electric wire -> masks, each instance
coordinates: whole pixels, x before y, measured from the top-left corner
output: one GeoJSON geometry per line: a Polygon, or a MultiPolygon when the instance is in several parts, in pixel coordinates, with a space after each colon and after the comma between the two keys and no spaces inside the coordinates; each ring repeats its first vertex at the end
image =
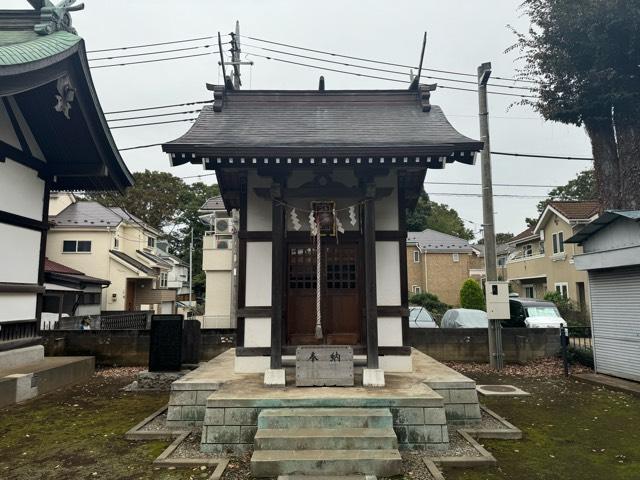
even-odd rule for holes
{"type": "Polygon", "coordinates": [[[142,64],[158,62],[180,59],[198,57],[210,55],[219,54],[219,50],[214,52],[209,52],[197,54],[186,55],[171,57],[167,57],[159,59],[145,60],[112,64],[91,66],[91,70],[104,68],[124,66],[138,64],[142,64]]]}
{"type": "Polygon", "coordinates": [[[176,123],[180,122],[195,121],[198,117],[192,117],[192,118],[173,120],[153,122],[124,125],[110,126],[109,128],[113,130],[114,129],[128,128],[148,126],[164,124],[176,123]]]}
{"type": "Polygon", "coordinates": [[[105,112],[103,113],[107,115],[143,111],[176,107],[202,104],[213,103],[213,100],[201,100],[197,101],[193,101],[181,103],[164,105],[156,106],[144,107],[129,109],[115,111],[105,112]]]}
{"type": "MultiPolygon", "coordinates": [[[[126,50],[142,48],[158,46],[174,44],[185,43],[196,41],[211,39],[217,38],[217,36],[204,36],[206,37],[201,37],[171,41],[154,43],[146,44],[125,46],[109,48],[102,49],[88,50],[87,53],[96,53],[121,50],[126,50]]],[[[228,34],[222,34],[222,36],[228,36],[228,34]]]]}
{"type": "Polygon", "coordinates": [[[194,50],[204,48],[217,47],[217,45],[201,45],[197,46],[187,47],[176,49],[172,49],[140,53],[110,56],[94,58],[88,58],[89,62],[94,61],[113,60],[121,58],[126,58],[143,56],[152,55],[177,52],[194,50]]]}
{"type": "Polygon", "coordinates": [[[169,116],[177,115],[190,114],[198,113],[202,110],[200,109],[194,110],[183,111],[168,113],[164,113],[145,115],[135,116],[120,118],[109,119],[108,122],[122,121],[140,119],[151,118],[169,116]]]}

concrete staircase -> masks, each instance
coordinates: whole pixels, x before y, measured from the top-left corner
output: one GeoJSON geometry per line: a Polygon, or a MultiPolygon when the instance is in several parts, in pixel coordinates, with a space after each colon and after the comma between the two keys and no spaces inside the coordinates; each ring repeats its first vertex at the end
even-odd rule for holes
{"type": "Polygon", "coordinates": [[[393,428],[393,418],[389,409],[379,408],[281,408],[262,410],[258,417],[258,428],[254,442],[254,451],[251,461],[252,474],[257,477],[272,477],[291,474],[306,475],[345,475],[362,474],[382,476],[393,476],[402,473],[402,462],[393,428]]]}

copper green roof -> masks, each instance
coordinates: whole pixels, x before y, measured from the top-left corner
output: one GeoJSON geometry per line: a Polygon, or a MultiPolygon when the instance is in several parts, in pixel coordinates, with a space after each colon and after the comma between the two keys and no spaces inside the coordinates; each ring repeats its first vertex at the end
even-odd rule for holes
{"type": "Polygon", "coordinates": [[[0,31],[0,66],[19,65],[44,59],[61,53],[76,45],[81,39],[80,37],[71,33],[64,31],[57,32],[44,36],[40,36],[34,32],[18,31],[10,31],[0,31]],[[20,43],[21,38],[27,40],[20,43]],[[16,43],[7,44],[14,41],[16,43]]]}

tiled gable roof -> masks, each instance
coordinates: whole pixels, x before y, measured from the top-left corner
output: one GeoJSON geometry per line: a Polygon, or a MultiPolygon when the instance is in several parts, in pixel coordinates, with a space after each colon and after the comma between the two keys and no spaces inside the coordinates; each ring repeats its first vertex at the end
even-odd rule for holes
{"type": "Polygon", "coordinates": [[[407,232],[407,242],[416,242],[423,250],[439,252],[470,252],[473,250],[467,240],[430,229],[427,229],[421,232],[407,232]]]}
{"type": "Polygon", "coordinates": [[[45,259],[44,271],[47,273],[58,273],[78,275],[83,275],[83,272],[74,269],[53,261],[46,258],[45,259]]]}
{"type": "Polygon", "coordinates": [[[587,220],[598,214],[600,210],[600,204],[596,201],[553,201],[548,204],[558,211],[565,217],[570,220],[587,220]]]}
{"type": "Polygon", "coordinates": [[[521,240],[534,236],[534,227],[528,227],[528,228],[518,234],[511,239],[508,243],[510,244],[514,244],[521,240]]]}

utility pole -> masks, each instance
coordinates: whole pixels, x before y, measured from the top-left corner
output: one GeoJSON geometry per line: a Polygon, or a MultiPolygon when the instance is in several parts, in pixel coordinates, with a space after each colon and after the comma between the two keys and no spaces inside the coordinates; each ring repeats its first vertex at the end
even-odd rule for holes
{"type": "Polygon", "coordinates": [[[193,291],[192,287],[193,273],[193,227],[191,230],[190,248],[189,253],[189,305],[190,311],[193,317],[193,308],[192,297],[193,291]]]}
{"type": "MultiPolygon", "coordinates": [[[[492,71],[490,62],[481,64],[478,68],[479,118],[481,140],[484,144],[481,154],[481,166],[483,213],[483,223],[485,258],[486,282],[497,282],[496,248],[492,180],[490,145],[489,120],[487,92],[487,85],[492,71]]],[[[500,369],[502,352],[500,347],[502,342],[496,337],[501,334],[499,320],[489,319],[489,330],[488,334],[490,363],[491,368],[500,369]]]]}
{"type": "Polygon", "coordinates": [[[241,79],[241,73],[240,69],[241,65],[253,65],[253,61],[246,62],[242,62],[240,58],[241,51],[240,44],[240,30],[239,21],[236,21],[236,26],[235,31],[230,34],[232,39],[231,42],[231,62],[226,62],[233,66],[233,85],[236,90],[240,89],[242,84],[241,79]]]}

